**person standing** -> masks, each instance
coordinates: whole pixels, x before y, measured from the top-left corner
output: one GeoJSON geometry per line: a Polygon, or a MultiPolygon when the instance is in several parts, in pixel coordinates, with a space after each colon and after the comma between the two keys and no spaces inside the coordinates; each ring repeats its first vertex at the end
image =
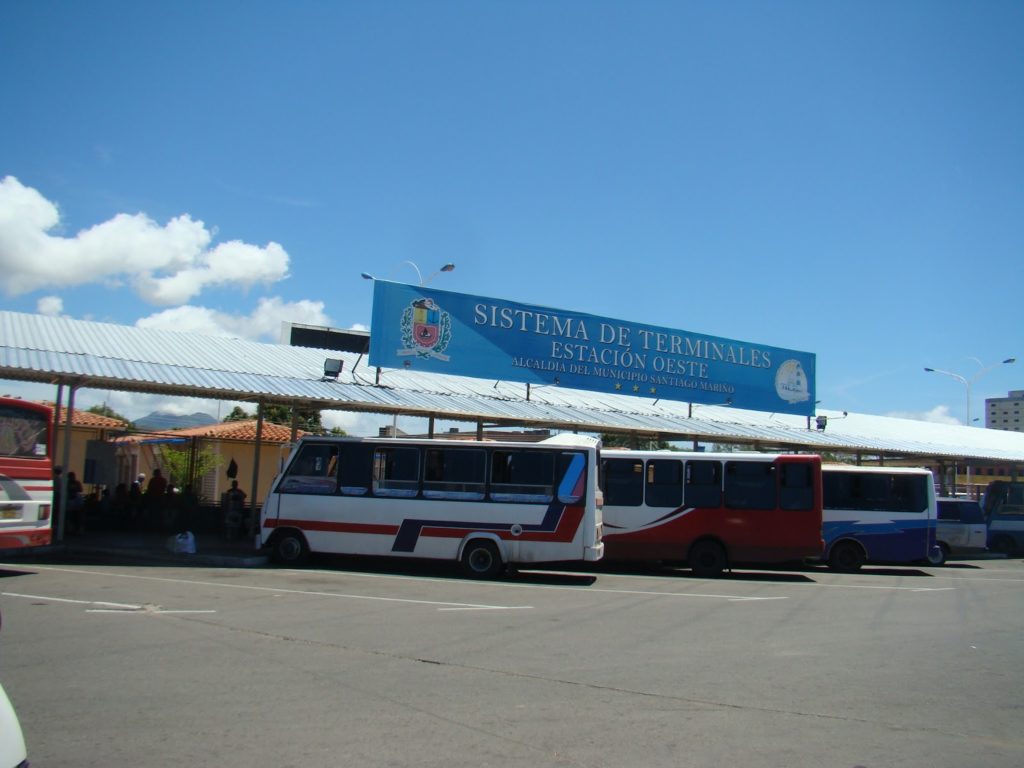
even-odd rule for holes
{"type": "Polygon", "coordinates": [[[85,504],[82,484],[77,479],[75,472],[67,472],[67,503],[66,507],[68,514],[69,532],[77,534],[84,534],[85,526],[84,514],[85,504]]]}
{"type": "Polygon", "coordinates": [[[244,519],[246,494],[239,486],[237,480],[232,480],[230,489],[225,493],[224,528],[225,539],[233,539],[241,530],[244,519]]]}
{"type": "Polygon", "coordinates": [[[157,529],[162,529],[164,525],[163,514],[166,502],[167,482],[159,468],[155,468],[147,486],[144,496],[145,514],[150,524],[157,529]]]}

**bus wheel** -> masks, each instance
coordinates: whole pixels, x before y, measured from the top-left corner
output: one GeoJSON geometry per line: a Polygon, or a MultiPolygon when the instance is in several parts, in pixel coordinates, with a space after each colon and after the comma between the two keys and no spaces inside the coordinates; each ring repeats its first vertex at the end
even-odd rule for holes
{"type": "Polygon", "coordinates": [[[1015,543],[1012,537],[1005,535],[998,535],[993,538],[989,548],[995,553],[1007,555],[1012,555],[1015,551],[1015,543]]]}
{"type": "Polygon", "coordinates": [[[282,565],[298,566],[303,564],[308,560],[310,551],[306,540],[302,533],[296,530],[286,530],[279,532],[273,543],[273,557],[276,562],[282,565]]]}
{"type": "Polygon", "coordinates": [[[944,565],[949,554],[949,549],[947,544],[943,542],[939,542],[936,549],[932,550],[927,559],[928,563],[933,566],[940,566],[944,565]]]}
{"type": "Polygon", "coordinates": [[[461,558],[461,564],[464,574],[472,578],[481,579],[494,579],[502,572],[504,566],[497,547],[492,541],[484,539],[474,539],[465,545],[461,558]]]}
{"type": "Polygon", "coordinates": [[[860,569],[865,560],[863,551],[859,545],[852,541],[841,541],[833,547],[828,560],[828,564],[831,569],[841,572],[854,572],[860,569]]]}
{"type": "Polygon", "coordinates": [[[726,553],[722,546],[713,541],[699,541],[691,547],[688,558],[689,565],[693,574],[701,578],[714,578],[720,576],[728,564],[726,553]]]}

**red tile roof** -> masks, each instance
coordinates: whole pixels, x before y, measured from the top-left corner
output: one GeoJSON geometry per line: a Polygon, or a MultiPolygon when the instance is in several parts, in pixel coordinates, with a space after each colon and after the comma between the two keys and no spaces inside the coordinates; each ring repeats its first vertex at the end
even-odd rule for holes
{"type": "MultiPolygon", "coordinates": [[[[223,422],[210,425],[174,430],[170,433],[179,436],[195,436],[213,439],[235,440],[252,442],[256,440],[257,420],[223,422]]],[[[262,442],[286,443],[291,441],[291,427],[286,425],[280,425],[264,421],[261,437],[262,442]]],[[[302,430],[297,430],[296,439],[308,433],[302,430]]]]}
{"type": "MultiPolygon", "coordinates": [[[[155,437],[196,437],[211,440],[227,440],[243,442],[255,442],[257,421],[252,420],[216,423],[209,425],[172,430],[134,434],[123,438],[126,442],[139,442],[151,440],[155,437]]],[[[264,422],[260,442],[284,444],[291,441],[291,427],[268,422],[264,422]]],[[[304,430],[297,430],[296,439],[306,434],[304,430]]]]}
{"type": "MultiPolygon", "coordinates": [[[[73,415],[72,425],[78,427],[88,427],[102,429],[123,429],[127,426],[127,422],[76,408],[73,415]]],[[[64,426],[67,422],[67,407],[61,409],[60,416],[60,424],[64,426]]],[[[41,403],[53,409],[55,406],[54,402],[44,401],[41,403]]]]}

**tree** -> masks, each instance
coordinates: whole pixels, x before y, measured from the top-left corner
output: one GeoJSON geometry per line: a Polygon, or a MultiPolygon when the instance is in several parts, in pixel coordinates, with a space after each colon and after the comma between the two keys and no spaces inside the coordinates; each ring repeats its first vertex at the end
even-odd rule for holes
{"type": "MultiPolygon", "coordinates": [[[[317,434],[322,434],[326,432],[321,420],[321,414],[319,410],[298,408],[297,427],[304,431],[317,434]]],[[[292,407],[285,405],[273,404],[264,406],[264,420],[274,424],[290,426],[292,422],[292,407]]],[[[239,406],[235,406],[229,414],[224,418],[224,422],[247,420],[251,420],[256,417],[247,413],[239,406]]],[[[331,434],[336,434],[332,429],[331,434]]]]}
{"type": "Polygon", "coordinates": [[[244,421],[251,420],[253,417],[245,411],[239,406],[235,406],[232,410],[223,420],[223,422],[244,421]]]}
{"type": "MultiPolygon", "coordinates": [[[[297,408],[296,411],[298,416],[297,421],[298,428],[308,432],[319,434],[325,431],[322,424],[320,410],[297,408]]],[[[290,426],[292,422],[292,408],[286,405],[274,405],[264,406],[264,419],[275,424],[290,426]]]]}
{"type": "Polygon", "coordinates": [[[161,461],[164,466],[168,482],[185,490],[192,490],[196,480],[219,468],[224,462],[224,457],[208,447],[196,448],[193,455],[193,447],[178,448],[167,445],[161,451],[161,461]]]}
{"type": "Polygon", "coordinates": [[[665,441],[647,437],[640,437],[627,434],[617,433],[602,433],[601,438],[603,448],[627,448],[637,450],[678,450],[665,441]]]}
{"type": "Polygon", "coordinates": [[[89,413],[95,414],[122,421],[128,426],[132,426],[131,420],[116,412],[104,403],[102,404],[92,406],[85,410],[89,413]]]}

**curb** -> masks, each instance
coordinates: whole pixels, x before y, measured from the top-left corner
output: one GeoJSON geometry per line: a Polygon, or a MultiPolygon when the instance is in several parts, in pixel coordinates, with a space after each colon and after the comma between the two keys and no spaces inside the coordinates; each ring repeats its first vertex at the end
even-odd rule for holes
{"type": "Polygon", "coordinates": [[[141,561],[184,566],[238,567],[264,567],[270,563],[269,555],[254,551],[250,554],[239,555],[220,553],[203,553],[187,554],[173,553],[157,549],[82,545],[63,543],[41,547],[7,550],[0,550],[0,560],[15,561],[41,557],[100,557],[112,562],[127,561],[137,562],[141,561]]]}
{"type": "Polygon", "coordinates": [[[74,556],[100,556],[114,560],[120,559],[143,560],[165,564],[189,566],[238,567],[261,567],[269,564],[269,556],[255,552],[249,555],[209,554],[198,553],[191,554],[175,553],[145,549],[107,548],[82,546],[82,547],[71,546],[66,549],[66,554],[74,556]]]}

